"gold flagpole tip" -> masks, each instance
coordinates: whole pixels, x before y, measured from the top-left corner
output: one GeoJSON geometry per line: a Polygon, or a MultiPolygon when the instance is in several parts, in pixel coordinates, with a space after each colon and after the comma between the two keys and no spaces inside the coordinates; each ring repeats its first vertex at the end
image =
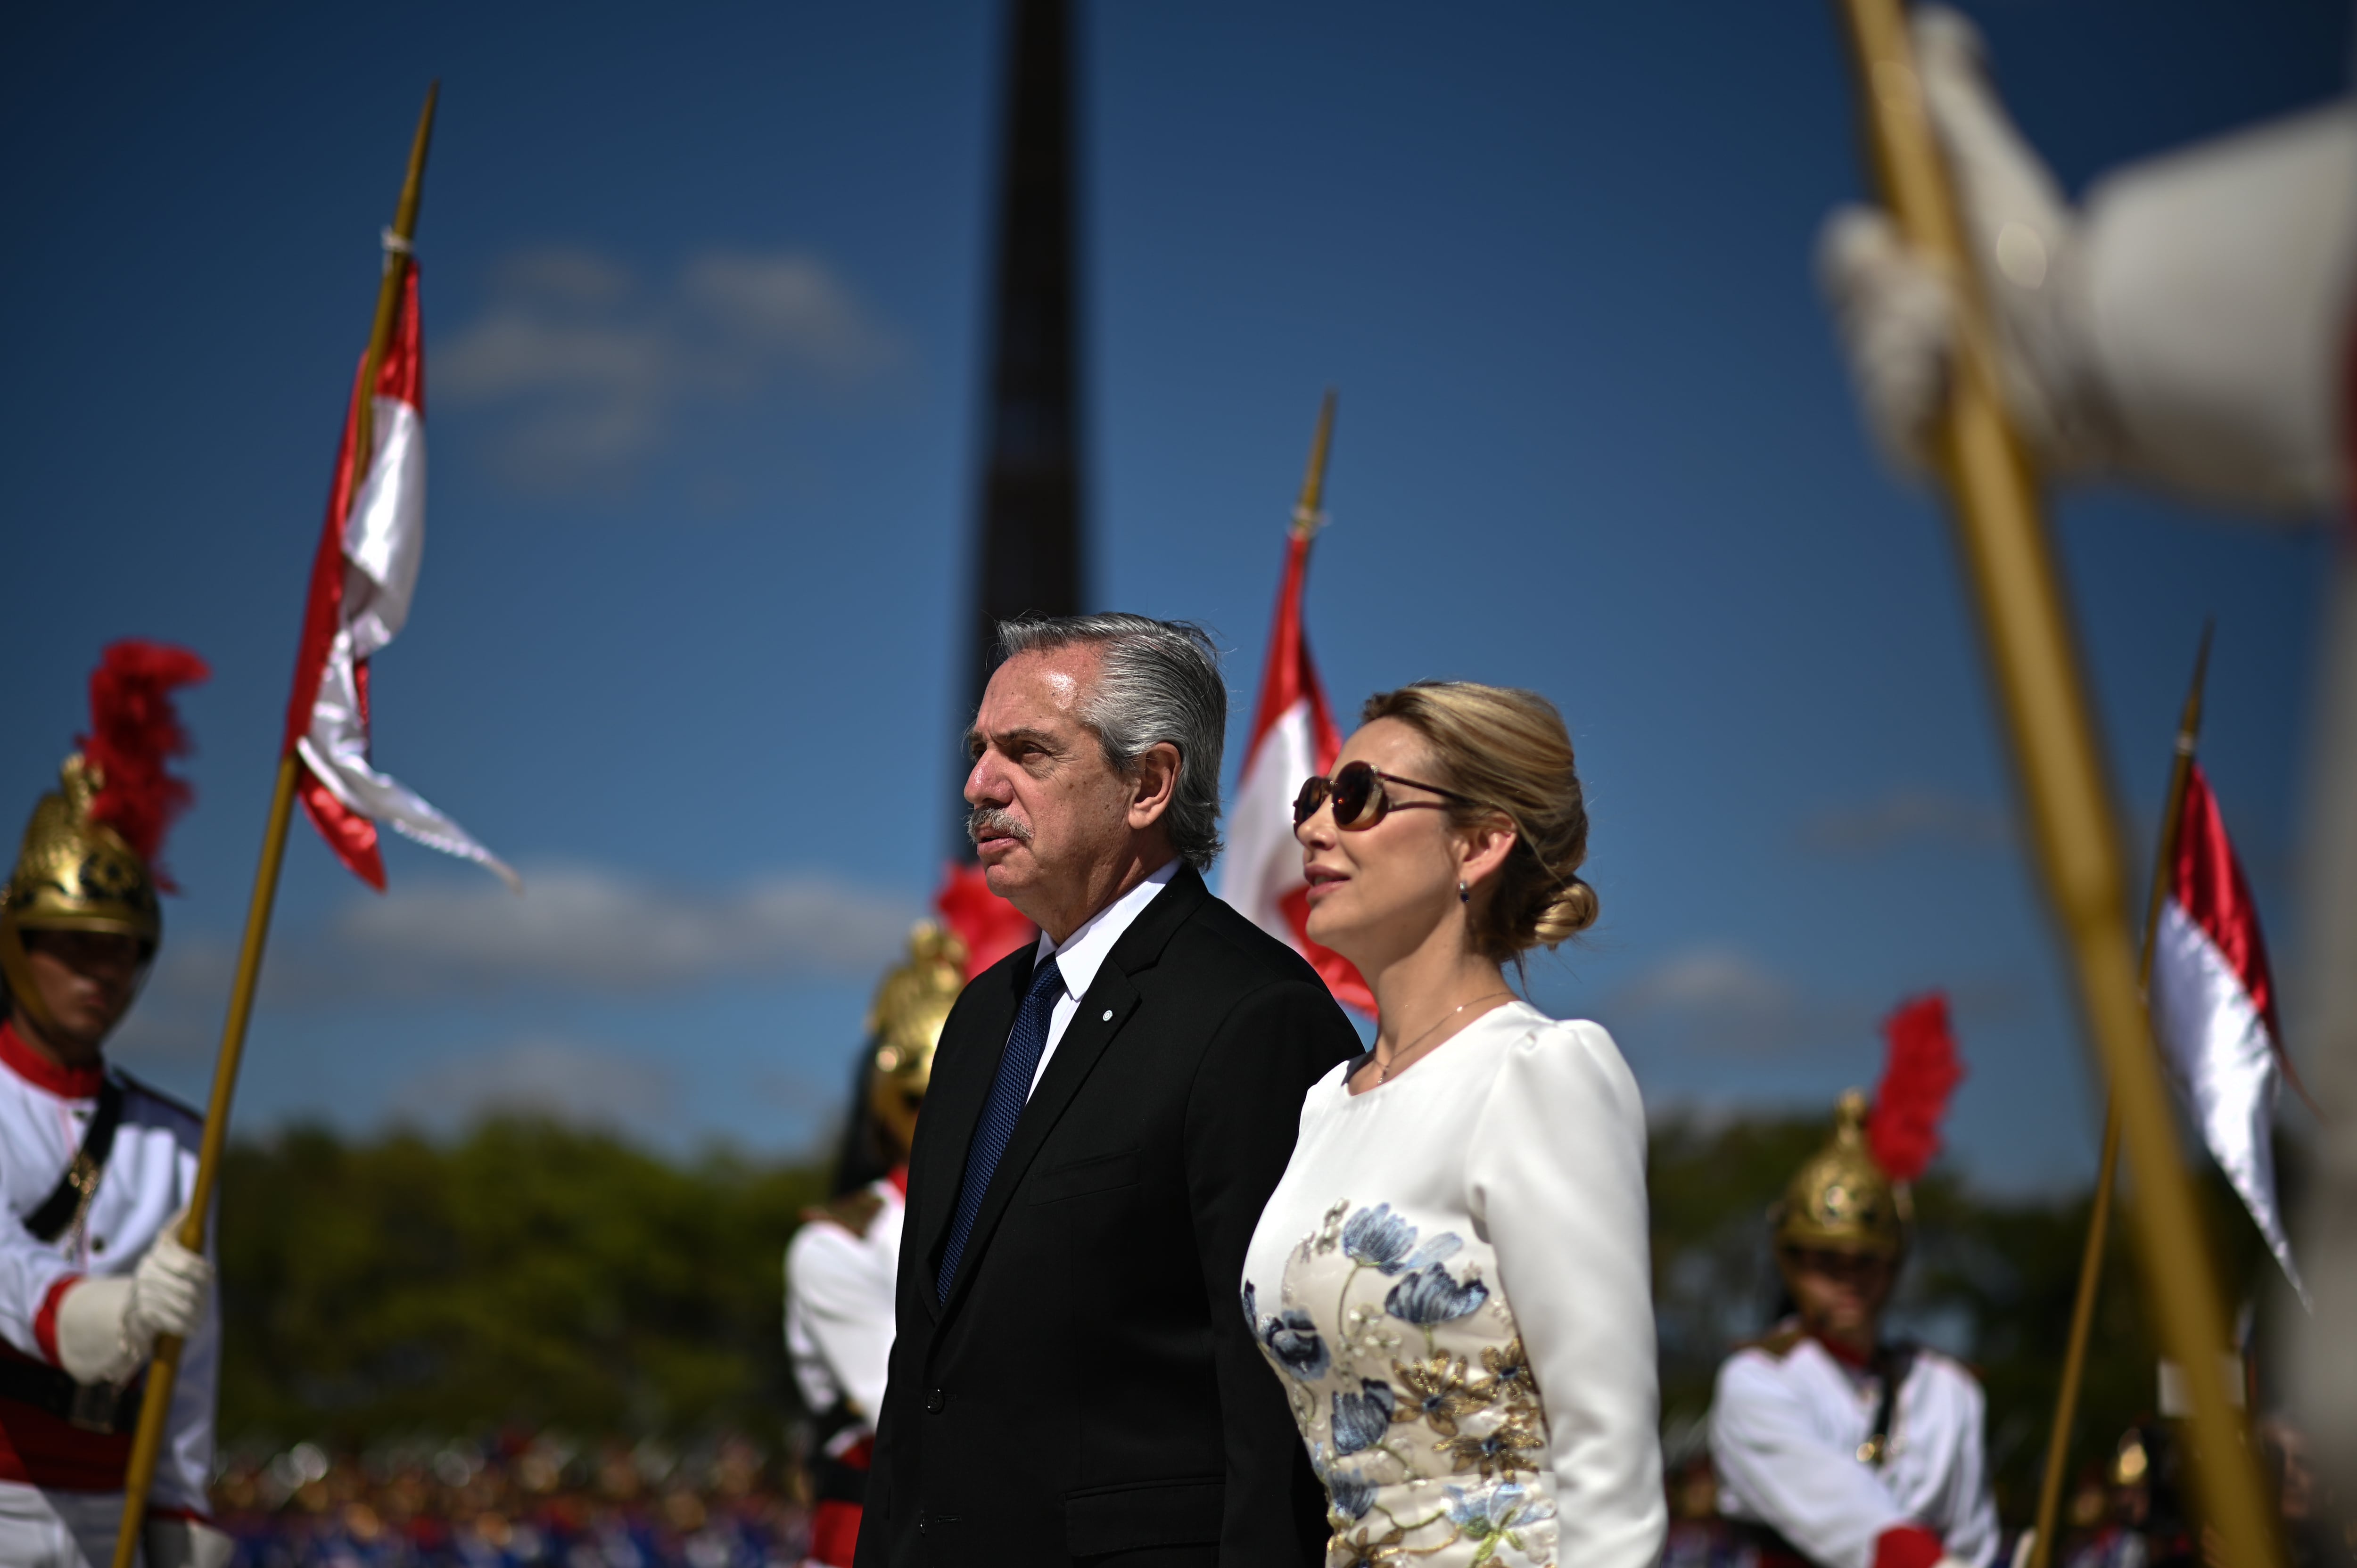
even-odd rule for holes
{"type": "Polygon", "coordinates": [[[1324,524],[1326,520],[1321,509],[1326,471],[1337,404],[1337,392],[1330,386],[1324,392],[1303,485],[1292,517],[1291,531],[1296,538],[1311,538],[1324,524]]]}

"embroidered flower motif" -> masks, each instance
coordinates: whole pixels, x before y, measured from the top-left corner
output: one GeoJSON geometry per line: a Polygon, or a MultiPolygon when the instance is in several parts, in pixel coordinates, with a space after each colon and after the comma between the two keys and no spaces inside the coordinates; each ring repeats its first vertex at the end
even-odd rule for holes
{"type": "Polygon", "coordinates": [[[1471,1563],[1487,1563],[1501,1542],[1522,1551],[1524,1545],[1515,1529],[1555,1517],[1553,1506],[1544,1498],[1534,1498],[1525,1486],[1512,1481],[1483,1487],[1447,1487],[1446,1517],[1458,1529],[1460,1538],[1480,1543],[1471,1563]]]}
{"type": "Polygon", "coordinates": [[[1330,1355],[1308,1310],[1297,1308],[1260,1319],[1256,1334],[1269,1353],[1293,1378],[1307,1381],[1320,1378],[1330,1367],[1330,1355]]]}
{"type": "Polygon", "coordinates": [[[1483,1435],[1461,1433],[1443,1439],[1435,1448],[1448,1455],[1456,1472],[1477,1471],[1485,1479],[1534,1471],[1535,1459],[1544,1448],[1544,1440],[1528,1412],[1517,1411],[1505,1415],[1494,1429],[1483,1435]]]}
{"type": "Polygon", "coordinates": [[[1337,1455],[1348,1455],[1376,1445],[1391,1423],[1396,1401],[1393,1390],[1383,1381],[1361,1379],[1360,1394],[1335,1393],[1332,1397],[1332,1426],[1337,1455]]]}
{"type": "Polygon", "coordinates": [[[1469,1362],[1462,1357],[1436,1356],[1411,1363],[1393,1362],[1393,1371],[1407,1396],[1392,1417],[1396,1423],[1422,1420],[1437,1433],[1446,1436],[1456,1434],[1458,1419],[1487,1408],[1493,1402],[1496,1391],[1494,1380],[1485,1377],[1469,1377],[1469,1362]]]}
{"type": "Polygon", "coordinates": [[[1329,1541],[1326,1568],[1400,1568],[1406,1562],[1400,1546],[1406,1532],[1395,1524],[1378,1537],[1371,1535],[1372,1526],[1364,1526],[1348,1537],[1338,1530],[1329,1541]]]}
{"type": "Polygon", "coordinates": [[[1353,1305],[1345,1316],[1343,1336],[1346,1349],[1357,1356],[1378,1362],[1389,1357],[1402,1343],[1401,1336],[1385,1328],[1389,1320],[1380,1309],[1366,1304],[1353,1305]]]}
{"type": "Polygon", "coordinates": [[[1338,1530],[1364,1518],[1373,1504],[1379,1483],[1356,1469],[1335,1468],[1322,1476],[1329,1496],[1329,1520],[1338,1530]]]}
{"type": "Polygon", "coordinates": [[[1347,1198],[1336,1202],[1323,1216],[1319,1229],[1308,1244],[1318,1253],[1329,1253],[1336,1249],[1341,1229],[1343,1217],[1351,1207],[1347,1198]]]}
{"type": "Polygon", "coordinates": [[[1512,1405],[1534,1404],[1538,1402],[1538,1390],[1534,1372],[1531,1366],[1522,1339],[1518,1334],[1502,1348],[1485,1348],[1480,1352],[1484,1368],[1496,1383],[1500,1394],[1512,1405]]]}
{"type": "Polygon", "coordinates": [[[1417,1229],[1384,1203],[1352,1215],[1340,1230],[1340,1245],[1348,1256],[1363,1266],[1374,1267],[1386,1275],[1395,1275],[1446,1259],[1462,1249],[1462,1239],[1448,1231],[1432,1237],[1420,1248],[1416,1248],[1417,1229]]]}
{"type": "Polygon", "coordinates": [[[1389,1315],[1421,1327],[1427,1327],[1474,1313],[1489,1297],[1488,1288],[1477,1278],[1460,1283],[1450,1277],[1440,1263],[1432,1263],[1407,1274],[1386,1294],[1384,1306],[1389,1315]]]}

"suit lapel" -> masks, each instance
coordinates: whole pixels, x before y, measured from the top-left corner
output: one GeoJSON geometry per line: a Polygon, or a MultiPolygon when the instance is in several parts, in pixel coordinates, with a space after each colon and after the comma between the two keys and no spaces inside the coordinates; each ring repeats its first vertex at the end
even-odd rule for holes
{"type": "MultiPolygon", "coordinates": [[[[1109,1046],[1134,1015],[1141,999],[1130,976],[1156,961],[1174,933],[1210,895],[1198,873],[1183,867],[1115,943],[1049,1058],[1037,1088],[1024,1108],[976,1216],[949,1301],[940,1310],[943,1318],[955,1310],[979,1271],[978,1263],[1021,1178],[1109,1046]]],[[[979,1101],[968,1116],[960,1141],[961,1155],[979,1113],[979,1101]]]]}
{"type": "Polygon", "coordinates": [[[937,1273],[947,1230],[954,1214],[958,1187],[969,1145],[986,1102],[1006,1037],[1029,982],[1034,948],[996,966],[974,980],[960,1001],[953,1049],[938,1056],[920,1125],[921,1176],[913,1169],[910,1192],[918,1201],[911,1219],[926,1281],[918,1294],[938,1318],[941,1310],[931,1283],[937,1273]]]}

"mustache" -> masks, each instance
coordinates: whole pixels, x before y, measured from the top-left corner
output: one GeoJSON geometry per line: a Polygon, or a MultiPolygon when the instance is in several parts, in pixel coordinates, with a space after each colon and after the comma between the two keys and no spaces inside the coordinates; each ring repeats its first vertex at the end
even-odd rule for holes
{"type": "Polygon", "coordinates": [[[986,832],[994,836],[1003,836],[1028,843],[1032,837],[1029,828],[1007,811],[987,808],[974,808],[969,812],[966,828],[970,842],[977,844],[986,832]]]}

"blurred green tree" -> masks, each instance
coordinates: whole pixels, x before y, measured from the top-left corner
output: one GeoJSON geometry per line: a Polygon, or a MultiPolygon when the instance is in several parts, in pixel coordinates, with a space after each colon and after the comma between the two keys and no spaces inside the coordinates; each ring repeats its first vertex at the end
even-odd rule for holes
{"type": "Polygon", "coordinates": [[[781,1258],[802,1208],[823,1197],[824,1173],[816,1167],[758,1165],[723,1153],[671,1164],[609,1135],[531,1120],[494,1120],[447,1144],[404,1133],[357,1144],[313,1127],[234,1146],[223,1168],[221,1240],[225,1341],[221,1430],[228,1441],[307,1438],[351,1447],[402,1432],[452,1434],[550,1424],[587,1433],[676,1434],[719,1425],[775,1434],[797,1409],[781,1340],[781,1258]]]}

